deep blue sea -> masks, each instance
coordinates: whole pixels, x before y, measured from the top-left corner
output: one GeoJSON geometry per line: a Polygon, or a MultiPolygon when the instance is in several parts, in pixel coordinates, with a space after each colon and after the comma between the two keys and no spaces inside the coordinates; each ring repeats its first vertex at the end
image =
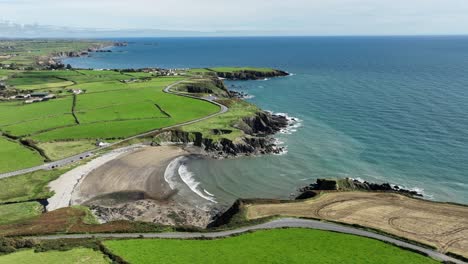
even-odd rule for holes
{"type": "Polygon", "coordinates": [[[386,182],[420,190],[430,199],[468,203],[468,37],[278,37],[274,38],[175,38],[121,39],[131,43],[128,47],[113,48],[114,53],[97,53],[88,58],[72,58],[65,61],[76,67],[95,68],[131,68],[151,66],[170,68],[225,66],[250,66],[273,67],[288,71],[292,76],[261,81],[229,82],[233,89],[244,91],[253,96],[250,100],[264,109],[288,114],[301,120],[301,124],[294,133],[277,135],[287,148],[287,155],[225,160],[193,160],[186,164],[194,179],[221,204],[227,204],[240,197],[288,198],[297,188],[313,182],[320,177],[349,177],[378,182],[386,182]]]}

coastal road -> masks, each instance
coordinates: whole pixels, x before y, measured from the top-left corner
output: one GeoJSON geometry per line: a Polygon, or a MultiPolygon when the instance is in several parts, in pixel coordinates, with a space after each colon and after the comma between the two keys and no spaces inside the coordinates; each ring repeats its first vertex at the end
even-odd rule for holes
{"type": "Polygon", "coordinates": [[[47,163],[37,166],[29,168],[6,173],[0,174],[0,179],[11,177],[40,170],[48,170],[68,165],[89,157],[93,156],[98,151],[104,150],[133,139],[146,136],[157,132],[161,132],[185,125],[189,125],[195,123],[226,113],[229,109],[225,106],[215,101],[218,98],[214,97],[206,97],[202,98],[181,93],[171,91],[171,88],[186,80],[184,80],[171,84],[162,90],[166,93],[187,97],[199,100],[207,101],[220,107],[220,110],[216,113],[194,120],[182,123],[177,124],[172,126],[157,129],[130,137],[125,139],[94,150],[88,151],[69,157],[56,161],[47,163]]]}
{"type": "Polygon", "coordinates": [[[282,218],[262,224],[231,230],[216,232],[210,232],[204,233],[196,232],[192,233],[186,232],[147,233],[94,234],[77,234],[63,235],[37,236],[33,238],[44,240],[63,239],[67,238],[71,239],[86,238],[138,238],[142,237],[147,238],[184,239],[199,238],[220,238],[256,230],[287,228],[308,228],[354,235],[370,238],[393,244],[400,247],[420,252],[429,256],[434,259],[441,261],[448,261],[459,264],[465,264],[467,263],[433,250],[379,234],[351,227],[342,225],[314,220],[299,219],[293,218],[282,218]]]}

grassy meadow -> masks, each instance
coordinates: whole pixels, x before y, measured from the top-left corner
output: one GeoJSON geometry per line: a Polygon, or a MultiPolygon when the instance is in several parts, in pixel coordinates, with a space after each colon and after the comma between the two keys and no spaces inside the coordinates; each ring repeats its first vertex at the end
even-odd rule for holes
{"type": "Polygon", "coordinates": [[[105,241],[104,245],[113,253],[121,257],[126,261],[139,264],[150,263],[264,263],[364,263],[395,264],[400,263],[425,264],[438,262],[424,256],[375,240],[356,236],[324,231],[304,229],[278,229],[276,230],[259,231],[229,238],[209,240],[146,239],[130,240],[117,240],[105,241]]]}
{"type": "Polygon", "coordinates": [[[13,263],[18,264],[28,264],[32,263],[41,264],[79,264],[83,263],[104,264],[112,263],[106,256],[99,251],[87,248],[76,248],[66,251],[50,251],[35,253],[34,250],[24,250],[14,253],[2,256],[0,256],[0,264],[9,264],[13,263]]]}
{"type": "Polygon", "coordinates": [[[50,171],[43,170],[3,179],[0,179],[0,204],[2,203],[21,202],[39,199],[45,199],[51,197],[52,193],[49,189],[47,185],[69,169],[68,167],[63,169],[49,170],[50,171]]]}
{"type": "Polygon", "coordinates": [[[20,221],[38,216],[42,214],[42,205],[37,202],[28,202],[24,203],[16,203],[12,204],[0,205],[0,225],[13,223],[19,221],[20,221]]]}
{"type": "Polygon", "coordinates": [[[40,154],[33,150],[25,147],[15,141],[0,136],[0,173],[5,172],[12,171],[24,168],[31,167],[42,164],[44,162],[44,158],[40,154]]]}

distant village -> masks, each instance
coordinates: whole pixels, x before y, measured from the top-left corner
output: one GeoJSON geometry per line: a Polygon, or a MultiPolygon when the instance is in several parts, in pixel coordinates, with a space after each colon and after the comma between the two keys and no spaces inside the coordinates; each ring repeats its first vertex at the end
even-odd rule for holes
{"type": "MultiPolygon", "coordinates": [[[[3,94],[2,96],[0,93],[0,99],[5,100],[23,100],[25,104],[29,104],[48,101],[57,98],[55,94],[44,92],[23,93],[17,90],[10,90],[10,96],[3,94]],[[13,92],[18,94],[11,95],[13,92]]],[[[184,69],[173,69],[151,68],[144,68],[142,69],[125,69],[121,70],[109,69],[93,69],[96,71],[116,71],[124,73],[132,73],[139,72],[150,73],[154,76],[180,76],[185,75],[184,69]]],[[[132,83],[145,81],[151,78],[136,78],[123,79],[119,82],[126,83],[132,83]]],[[[85,93],[85,90],[77,89],[70,89],[66,91],[77,95],[80,94],[85,93]]],[[[7,90],[8,86],[4,80],[0,79],[0,91],[3,90],[3,91],[7,90]]]]}
{"type": "Polygon", "coordinates": [[[27,104],[42,102],[51,100],[56,98],[56,95],[45,92],[35,92],[37,93],[25,94],[20,94],[13,96],[9,97],[9,99],[15,100],[24,100],[24,103],[27,104]]]}

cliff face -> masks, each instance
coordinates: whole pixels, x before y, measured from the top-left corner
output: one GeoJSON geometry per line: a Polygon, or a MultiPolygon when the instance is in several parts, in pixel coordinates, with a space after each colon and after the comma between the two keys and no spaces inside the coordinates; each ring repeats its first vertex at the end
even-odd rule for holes
{"type": "Polygon", "coordinates": [[[255,80],[269,78],[285,76],[286,76],[290,75],[286,72],[278,70],[267,71],[263,71],[243,70],[245,71],[227,72],[216,72],[216,76],[230,80],[255,80]]]}
{"type": "MultiPolygon", "coordinates": [[[[264,112],[259,112],[253,117],[245,118],[238,124],[238,128],[244,131],[246,136],[232,140],[225,138],[218,140],[214,140],[208,137],[204,137],[202,133],[194,132],[187,132],[178,130],[174,130],[161,133],[155,138],[155,142],[191,143],[203,149],[207,155],[216,158],[221,158],[246,155],[268,154],[273,153],[277,154],[283,151],[283,148],[276,145],[274,139],[270,136],[279,131],[288,125],[288,121],[285,117],[264,112]]],[[[224,131],[213,130],[213,134],[224,134],[224,131]]]]}

